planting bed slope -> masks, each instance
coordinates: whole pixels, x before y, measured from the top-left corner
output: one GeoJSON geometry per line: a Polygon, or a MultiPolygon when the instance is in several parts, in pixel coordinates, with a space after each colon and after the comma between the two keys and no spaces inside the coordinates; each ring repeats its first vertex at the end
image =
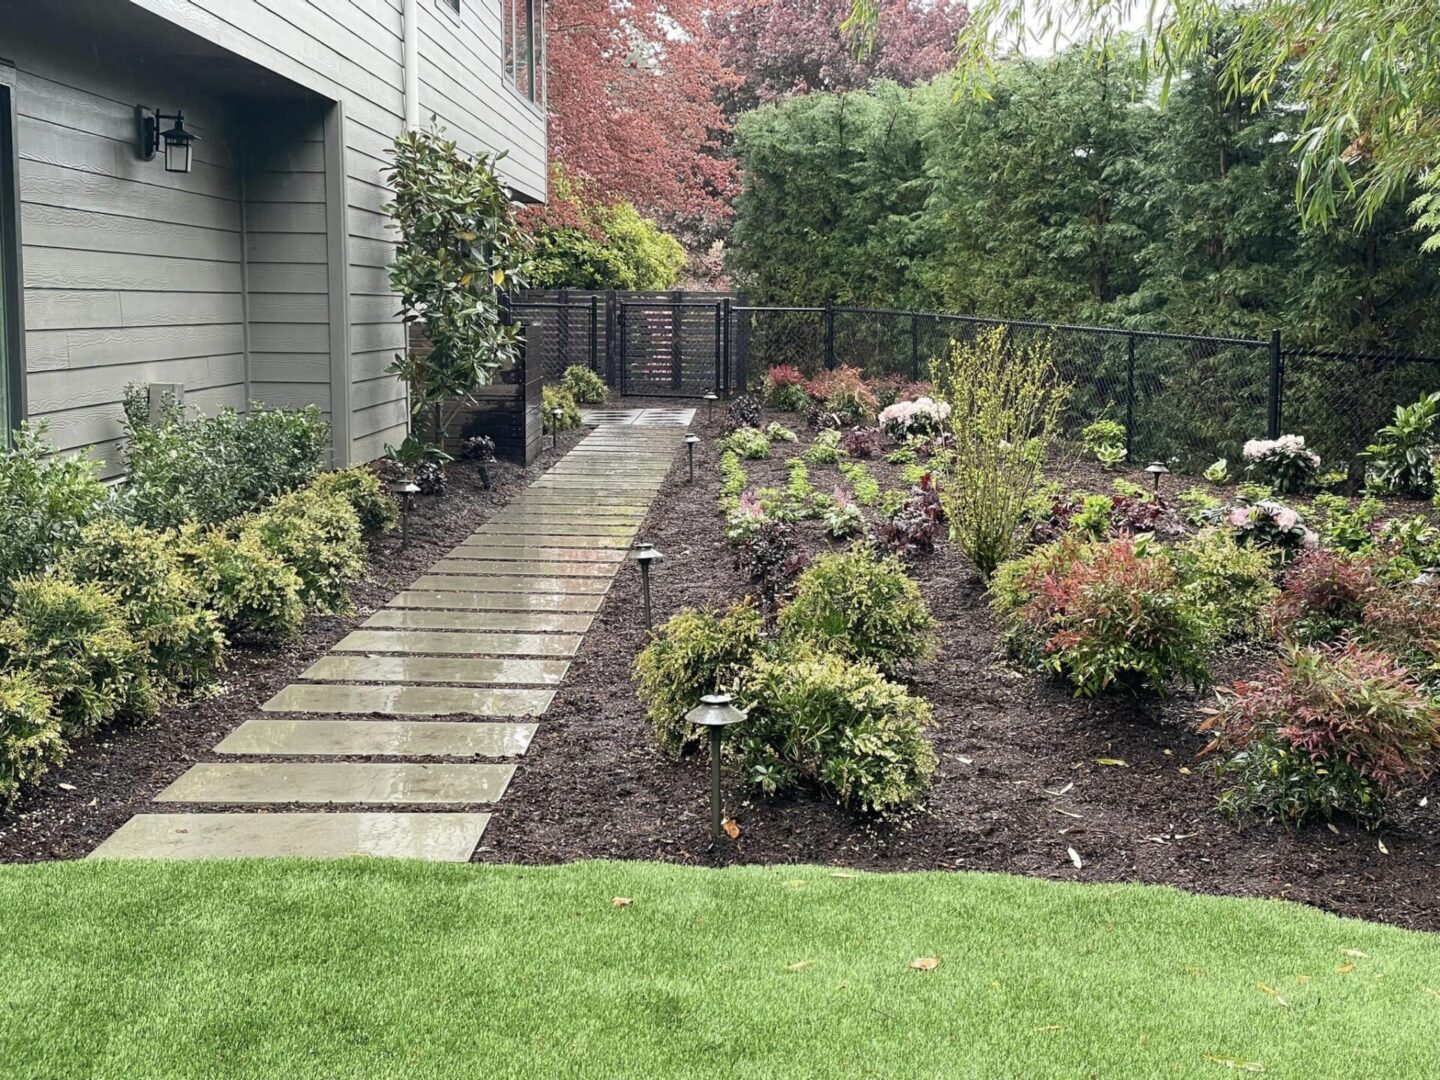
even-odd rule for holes
{"type": "MultiPolygon", "coordinates": [[[[953,547],[943,541],[934,555],[920,557],[911,569],[940,625],[940,655],[917,673],[916,687],[934,706],[939,771],[925,811],[894,825],[846,813],[812,792],[766,801],[731,771],[725,781],[726,808],[741,828],[739,840],[708,850],[708,784],[703,761],[670,762],[657,753],[631,681],[630,664],[644,642],[638,575],[619,575],[515,777],[507,804],[494,815],[478,857],[499,862],[554,862],[596,857],[723,863],[822,862],[877,869],[985,869],[1069,880],[1162,882],[1201,892],[1296,899],[1335,912],[1415,927],[1440,928],[1440,786],[1397,806],[1392,825],[1375,835],[1346,824],[1291,834],[1276,826],[1236,827],[1215,808],[1216,783],[1196,754],[1206,739],[1194,731],[1202,701],[1183,693],[1162,702],[1115,697],[1076,701],[1066,686],[1015,672],[1002,662],[982,585],[953,547]],[[1084,868],[1074,868],[1069,848],[1079,853],[1084,868]]],[[[657,622],[685,606],[731,602],[747,586],[721,536],[715,442],[720,429],[700,411],[694,425],[705,437],[697,449],[696,484],[687,484],[683,458],[671,471],[641,532],[667,555],[653,578],[657,622]]],[[[799,416],[766,412],[802,434],[801,444],[776,443],[768,460],[744,462],[752,487],[785,485],[785,458],[803,451],[808,434],[799,416]]],[[[1106,491],[1116,476],[1082,464],[1058,478],[1070,486],[1106,491]]],[[[1214,674],[1221,683],[1256,669],[1259,656],[1230,654],[1214,674]]],[[[900,468],[872,459],[865,464],[886,489],[902,486],[900,468]]],[[[842,480],[835,467],[810,465],[810,480],[823,493],[842,480]]]]}
{"type": "Polygon", "coordinates": [[[854,875],[803,867],[707,869],[590,863],[543,869],[350,860],[337,862],[90,863],[0,868],[0,936],[10,943],[0,995],[0,1072],[7,1076],[444,1078],[462,1076],[548,1077],[1221,1077],[1253,1072],[1298,1080],[1366,1075],[1415,1080],[1438,1075],[1436,938],[1327,916],[1292,905],[1208,898],[1137,886],[1075,886],[977,874],[854,875]]]}

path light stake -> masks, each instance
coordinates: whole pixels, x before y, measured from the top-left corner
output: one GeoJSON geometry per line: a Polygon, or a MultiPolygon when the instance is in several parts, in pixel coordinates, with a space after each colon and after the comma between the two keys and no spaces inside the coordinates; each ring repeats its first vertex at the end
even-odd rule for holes
{"type": "Polygon", "coordinates": [[[712,840],[718,843],[722,837],[723,825],[721,782],[721,753],[723,728],[747,720],[747,712],[734,706],[731,695],[723,693],[703,695],[700,705],[686,713],[686,720],[695,725],[708,728],[711,772],[711,800],[712,840]]]}
{"type": "Polygon", "coordinates": [[[712,391],[703,396],[707,406],[707,422],[713,421],[715,403],[719,400],[718,395],[712,391]]]}
{"type": "Polygon", "coordinates": [[[653,628],[650,588],[650,566],[652,562],[662,561],[665,556],[649,543],[637,543],[627,554],[627,559],[638,563],[641,571],[644,616],[647,629],[653,628]]]}
{"type": "Polygon", "coordinates": [[[564,411],[563,407],[557,406],[551,410],[552,420],[552,448],[558,448],[558,435],[560,427],[560,421],[564,415],[564,411]]]}
{"type": "Polygon", "coordinates": [[[408,521],[413,508],[414,498],[420,491],[420,487],[407,477],[393,482],[390,486],[391,492],[399,497],[401,505],[401,516],[402,548],[408,547],[408,521]]]}
{"type": "Polygon", "coordinates": [[[694,483],[694,456],[696,444],[700,441],[699,436],[692,432],[685,436],[684,441],[687,445],[688,459],[688,482],[694,483]]]}
{"type": "Polygon", "coordinates": [[[1152,476],[1155,494],[1159,494],[1162,476],[1169,474],[1168,468],[1161,461],[1153,461],[1146,467],[1145,471],[1152,476]]]}

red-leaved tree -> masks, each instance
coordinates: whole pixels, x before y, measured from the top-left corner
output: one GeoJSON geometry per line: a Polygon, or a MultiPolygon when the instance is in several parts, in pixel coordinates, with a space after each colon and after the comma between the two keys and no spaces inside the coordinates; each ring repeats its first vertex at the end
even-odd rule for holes
{"type": "Polygon", "coordinates": [[[955,64],[954,45],[969,12],[958,0],[879,0],[873,46],[857,51],[853,37],[841,28],[851,11],[852,0],[734,0],[723,17],[724,31],[715,35],[721,59],[740,79],[726,100],[727,110],[733,114],[793,93],[858,89],[877,79],[889,79],[908,86],[950,70],[955,64]]]}
{"type": "Polygon", "coordinates": [[[547,6],[550,155],[587,182],[589,192],[604,200],[627,200],[666,225],[692,233],[705,231],[730,216],[729,199],[736,187],[734,164],[725,152],[730,123],[719,102],[736,81],[722,61],[713,38],[712,3],[708,0],[551,0],[547,6]]]}

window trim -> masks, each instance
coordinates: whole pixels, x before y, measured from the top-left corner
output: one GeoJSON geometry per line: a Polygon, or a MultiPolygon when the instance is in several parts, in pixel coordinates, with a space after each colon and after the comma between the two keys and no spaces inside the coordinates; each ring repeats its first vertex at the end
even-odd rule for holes
{"type": "Polygon", "coordinates": [[[0,372],[5,384],[5,441],[8,446],[11,431],[28,417],[28,400],[24,346],[24,304],[19,185],[18,122],[14,69],[0,66],[0,306],[0,320],[3,324],[3,367],[0,372]]]}
{"type": "Polygon", "coordinates": [[[548,86],[546,59],[545,0],[500,0],[498,6],[501,25],[502,84],[517,98],[527,103],[542,116],[547,114],[548,86]],[[510,56],[519,40],[518,31],[522,24],[517,17],[522,4],[525,9],[526,46],[525,57],[530,86],[528,93],[519,86],[518,77],[521,70],[517,57],[510,56]],[[507,23],[507,13],[511,16],[507,23]]]}

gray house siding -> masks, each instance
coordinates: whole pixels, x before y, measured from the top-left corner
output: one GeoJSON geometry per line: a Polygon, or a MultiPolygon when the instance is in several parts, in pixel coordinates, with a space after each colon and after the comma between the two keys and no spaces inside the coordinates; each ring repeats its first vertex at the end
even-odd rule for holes
{"type": "MultiPolygon", "coordinates": [[[[386,149],[405,122],[401,0],[37,0],[56,21],[92,21],[93,34],[56,34],[54,24],[31,27],[35,4],[0,0],[0,60],[13,64],[17,106],[28,414],[49,419],[57,447],[90,450],[113,470],[117,467],[121,392],[129,382],[184,382],[189,402],[207,409],[256,401],[322,407],[335,425],[337,463],[369,460],[403,436],[407,410],[402,387],[383,371],[404,344],[386,274],[394,243],[384,212],[386,149]],[[185,110],[187,126],[202,136],[190,175],[135,158],[135,103],[185,110]],[[134,55],[156,26],[170,34],[178,61],[134,55]]],[[[542,199],[545,193],[545,125],[542,113],[503,84],[499,0],[463,0],[458,16],[445,0],[418,0],[421,122],[434,116],[470,151],[509,152],[499,169],[519,198],[542,199]]]]}

